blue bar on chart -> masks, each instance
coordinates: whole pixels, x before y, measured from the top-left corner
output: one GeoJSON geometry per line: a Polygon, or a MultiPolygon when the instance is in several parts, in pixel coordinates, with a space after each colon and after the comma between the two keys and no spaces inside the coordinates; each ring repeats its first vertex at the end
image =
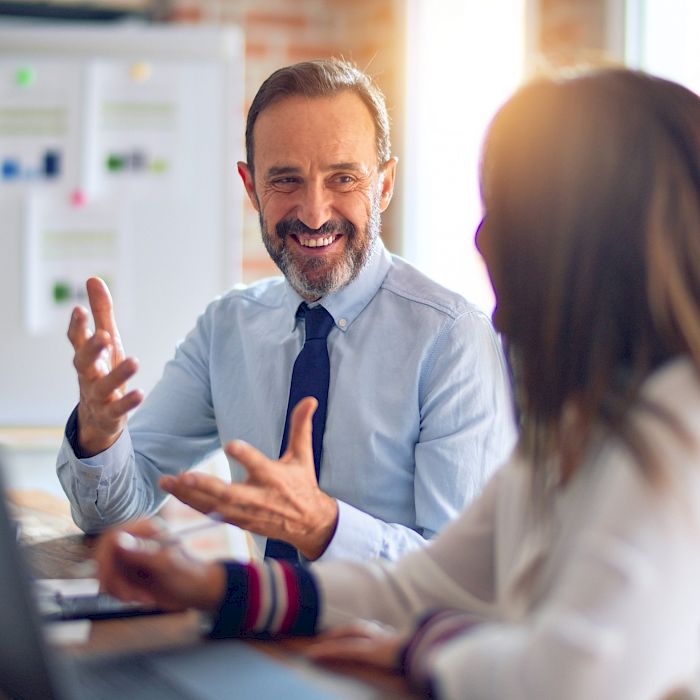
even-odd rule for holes
{"type": "Polygon", "coordinates": [[[43,175],[48,179],[56,178],[60,176],[61,164],[61,158],[60,153],[54,150],[49,150],[44,153],[43,160],[43,175]]]}
{"type": "Polygon", "coordinates": [[[8,181],[45,179],[43,180],[56,180],[61,176],[62,170],[62,155],[60,151],[56,149],[47,149],[40,155],[36,164],[30,164],[24,163],[18,157],[12,156],[6,156],[1,158],[0,165],[0,179],[8,181]]]}

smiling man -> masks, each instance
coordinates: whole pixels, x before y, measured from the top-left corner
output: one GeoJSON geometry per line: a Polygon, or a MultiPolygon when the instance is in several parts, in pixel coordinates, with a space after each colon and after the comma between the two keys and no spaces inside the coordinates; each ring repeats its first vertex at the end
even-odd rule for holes
{"type": "Polygon", "coordinates": [[[367,76],[345,61],[319,60],[279,69],[264,82],[250,107],[246,132],[247,163],[237,164],[249,199],[259,214],[264,245],[284,275],[232,291],[211,303],[166,367],[162,379],[127,423],[127,414],[144,400],[139,390],[125,391],[124,384],[137,372],[137,363],[123,353],[109,295],[102,281],[92,278],[87,286],[96,331],[89,331],[87,310],[75,308],[69,327],[81,400],[69,420],[57,470],[78,525],[89,533],[154,511],[168,493],[206,513],[214,512],[256,534],[261,551],[275,558],[392,558],[427,541],[477,495],[490,474],[509,455],[515,436],[507,374],[497,338],[487,318],[459,296],[435,284],[403,260],[386,252],[380,237],[380,217],[391,201],[397,161],[391,157],[388,116],[382,95],[367,76]],[[313,469],[303,468],[287,449],[288,413],[305,394],[316,397],[318,406],[313,418],[313,469]],[[233,439],[245,440],[267,455],[245,469],[231,459],[232,483],[186,470],[233,439]]]}
{"type": "Polygon", "coordinates": [[[312,301],[342,288],[355,278],[370,257],[380,228],[380,212],[386,208],[392,195],[396,158],[379,158],[372,135],[375,129],[370,112],[356,92],[347,91],[331,96],[312,99],[302,96],[290,97],[272,104],[259,114],[253,128],[255,143],[255,167],[250,153],[249,164],[239,163],[239,170],[251,202],[259,213],[263,240],[268,252],[294,289],[305,299],[312,301]]]}

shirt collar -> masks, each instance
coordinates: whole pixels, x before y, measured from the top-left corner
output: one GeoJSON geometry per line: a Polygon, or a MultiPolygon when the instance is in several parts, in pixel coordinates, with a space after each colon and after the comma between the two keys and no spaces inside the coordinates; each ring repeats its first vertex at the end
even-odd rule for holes
{"type": "MultiPolygon", "coordinates": [[[[319,301],[309,305],[321,304],[332,316],[336,326],[342,331],[346,331],[361,312],[376,294],[384,280],[391,264],[391,258],[381,239],[376,237],[369,259],[354,280],[339,290],[323,297],[319,301]]],[[[295,326],[297,309],[304,300],[285,280],[285,297],[284,304],[289,313],[288,317],[292,330],[295,326]]]]}

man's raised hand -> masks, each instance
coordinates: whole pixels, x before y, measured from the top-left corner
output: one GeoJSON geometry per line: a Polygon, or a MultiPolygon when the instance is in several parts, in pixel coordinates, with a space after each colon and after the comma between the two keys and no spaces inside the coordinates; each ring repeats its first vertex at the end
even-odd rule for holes
{"type": "Polygon", "coordinates": [[[100,278],[89,278],[86,286],[95,328],[93,333],[88,326],[88,313],[83,307],[76,307],[73,311],[68,330],[68,337],[75,351],[73,362],[78,376],[80,395],[78,410],[78,441],[82,456],[91,456],[105,450],[117,440],[126,423],[128,412],[140,404],[144,395],[138,390],[126,391],[125,384],[137,372],[138,364],[134,358],[125,358],[123,347],[114,316],[111,296],[106,285],[100,278]]]}
{"type": "Polygon", "coordinates": [[[159,484],[166,491],[188,505],[204,513],[216,512],[228,522],[261,535],[286,541],[296,547],[306,558],[313,560],[322,555],[334,534],[338,516],[338,506],[335,500],[320,489],[315,475],[312,442],[312,417],[317,405],[316,399],[308,397],[299,402],[292,414],[288,448],[280,460],[270,459],[251,445],[238,441],[229,442],[225,451],[246,469],[248,476],[243,483],[227,483],[214,476],[202,473],[189,473],[161,478],[159,484]]]}

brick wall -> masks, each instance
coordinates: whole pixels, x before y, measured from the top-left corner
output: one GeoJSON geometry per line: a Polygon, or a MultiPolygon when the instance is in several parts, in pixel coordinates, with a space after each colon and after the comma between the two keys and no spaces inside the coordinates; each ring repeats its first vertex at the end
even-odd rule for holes
{"type": "Polygon", "coordinates": [[[598,63],[608,61],[606,0],[539,0],[537,10],[537,25],[534,29],[536,55],[531,58],[531,64],[535,70],[544,67],[559,67],[585,63],[598,63]]]}

